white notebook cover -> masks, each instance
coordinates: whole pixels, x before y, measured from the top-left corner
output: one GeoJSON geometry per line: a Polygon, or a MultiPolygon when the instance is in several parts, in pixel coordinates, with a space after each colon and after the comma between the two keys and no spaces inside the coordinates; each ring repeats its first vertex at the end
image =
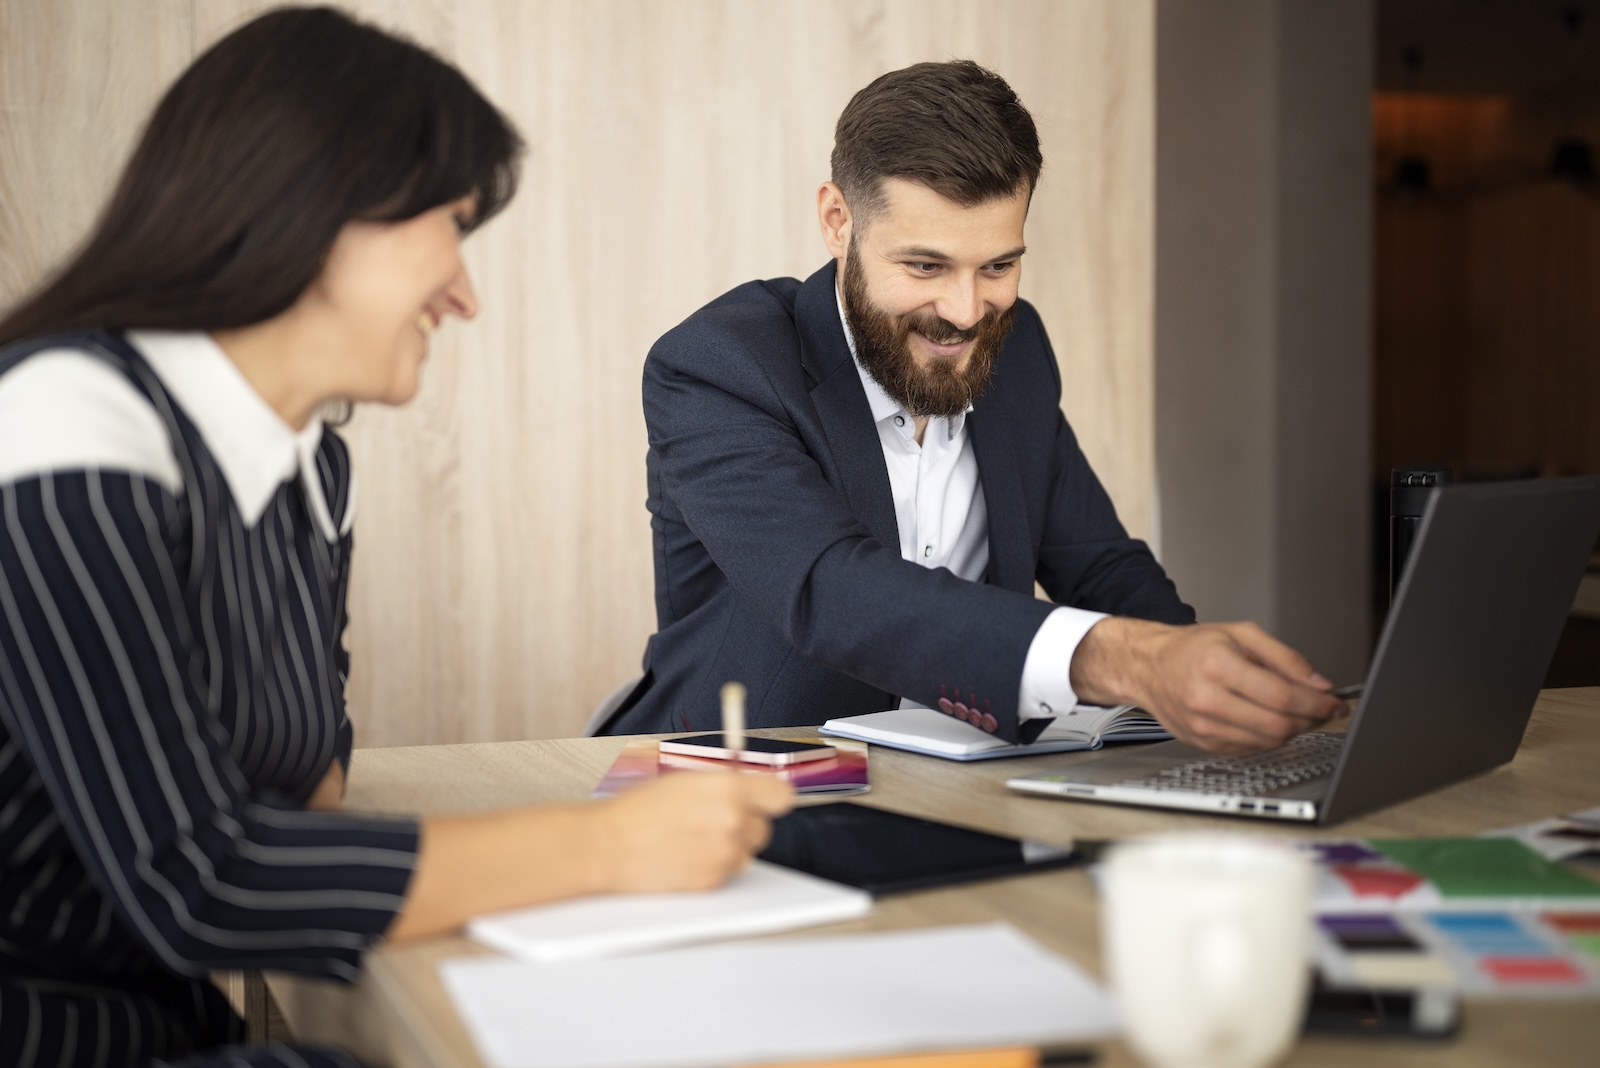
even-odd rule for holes
{"type": "MultiPolygon", "coordinates": [[[[1032,745],[1013,745],[968,724],[931,709],[914,707],[830,720],[821,727],[820,734],[843,737],[963,762],[1009,756],[1037,755],[1100,748],[1099,732],[1112,725],[1114,719],[1132,706],[1119,706],[1105,709],[1086,709],[1056,719],[1032,745]]],[[[1137,735],[1138,741],[1171,737],[1163,732],[1137,735]]]]}
{"type": "Polygon", "coordinates": [[[719,889],[703,892],[604,895],[479,917],[468,924],[466,934],[474,941],[527,961],[547,962],[599,957],[775,932],[857,918],[870,913],[872,898],[866,892],[758,860],[719,889]]]}

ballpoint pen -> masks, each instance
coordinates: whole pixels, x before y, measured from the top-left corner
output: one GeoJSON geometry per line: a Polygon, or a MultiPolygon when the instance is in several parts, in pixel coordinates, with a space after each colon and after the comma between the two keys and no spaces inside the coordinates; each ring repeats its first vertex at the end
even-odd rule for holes
{"type": "Polygon", "coordinates": [[[745,709],[746,689],[744,685],[735,681],[729,681],[721,687],[722,730],[725,747],[733,752],[735,761],[741,760],[745,744],[744,734],[745,728],[745,709]]]}

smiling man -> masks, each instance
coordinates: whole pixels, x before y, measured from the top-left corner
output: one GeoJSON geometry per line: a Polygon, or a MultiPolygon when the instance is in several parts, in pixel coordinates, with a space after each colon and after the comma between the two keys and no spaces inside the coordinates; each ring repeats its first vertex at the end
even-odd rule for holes
{"type": "Polygon", "coordinates": [[[1033,119],[1001,77],[969,61],[920,64],[882,76],[855,96],[838,121],[831,178],[817,193],[818,222],[832,261],[806,280],[749,282],[707,305],[656,343],[646,361],[643,386],[659,629],[645,652],[645,677],[605,728],[612,733],[715,729],[720,685],[731,678],[747,685],[751,726],[806,725],[916,702],[1008,739],[1027,741],[1076,701],[1143,704],[1179,737],[1218,752],[1270,747],[1345,710],[1305,659],[1251,624],[1197,624],[1145,544],[1128,537],[1062,415],[1059,369],[1037,312],[1018,297],[1028,205],[1043,165],[1033,119]]]}

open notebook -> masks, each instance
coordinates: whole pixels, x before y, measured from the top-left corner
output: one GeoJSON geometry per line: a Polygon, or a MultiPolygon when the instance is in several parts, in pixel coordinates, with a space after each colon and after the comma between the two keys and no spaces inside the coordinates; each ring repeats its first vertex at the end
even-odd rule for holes
{"type": "Polygon", "coordinates": [[[646,951],[699,942],[758,935],[858,918],[871,911],[872,898],[867,892],[758,860],[718,889],[701,892],[613,894],[571,900],[478,917],[467,924],[467,936],[475,941],[521,959],[538,962],[564,961],[646,951]]]}
{"type": "Polygon", "coordinates": [[[1160,741],[1172,737],[1150,714],[1133,706],[1096,707],[1080,705],[1067,715],[1058,717],[1031,745],[1013,745],[957,719],[926,708],[906,708],[826,721],[819,732],[824,735],[837,736],[958,761],[967,761],[1100,748],[1107,741],[1160,741]]]}

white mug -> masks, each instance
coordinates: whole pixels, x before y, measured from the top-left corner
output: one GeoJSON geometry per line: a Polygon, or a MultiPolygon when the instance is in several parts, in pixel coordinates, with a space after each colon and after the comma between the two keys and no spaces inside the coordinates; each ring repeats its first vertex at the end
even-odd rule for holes
{"type": "Polygon", "coordinates": [[[1313,873],[1308,859],[1287,843],[1239,835],[1169,834],[1131,840],[1113,847],[1101,871],[1103,949],[1128,1042],[1142,1059],[1161,1068],[1261,1068],[1278,1060],[1296,1039],[1306,1006],[1311,942],[1309,918],[1313,873]]]}

